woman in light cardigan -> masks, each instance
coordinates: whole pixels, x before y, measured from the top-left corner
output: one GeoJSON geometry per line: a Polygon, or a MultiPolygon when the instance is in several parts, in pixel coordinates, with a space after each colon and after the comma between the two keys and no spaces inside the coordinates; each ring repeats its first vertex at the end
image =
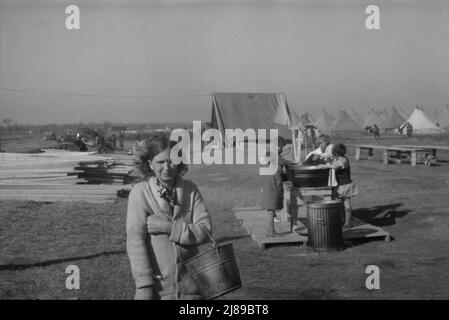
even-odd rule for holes
{"type": "Polygon", "coordinates": [[[174,165],[170,159],[170,151],[175,143],[168,140],[165,135],[158,135],[146,141],[139,158],[139,166],[142,173],[146,176],[144,180],[133,187],[129,196],[126,227],[127,235],[127,251],[136,288],[135,299],[202,299],[197,286],[188,273],[182,262],[199,253],[198,246],[209,241],[211,232],[211,220],[197,186],[193,183],[182,178],[188,167],[184,164],[174,165]]]}

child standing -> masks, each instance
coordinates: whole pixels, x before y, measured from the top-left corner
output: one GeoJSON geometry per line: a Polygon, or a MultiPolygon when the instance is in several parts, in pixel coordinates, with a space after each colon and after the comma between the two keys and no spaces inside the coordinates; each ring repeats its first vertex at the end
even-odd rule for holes
{"type": "Polygon", "coordinates": [[[281,210],[283,207],[283,196],[284,190],[283,190],[282,167],[289,162],[280,156],[282,150],[286,143],[282,137],[278,137],[278,167],[276,171],[273,175],[261,175],[262,185],[262,190],[261,194],[262,198],[262,205],[263,209],[267,210],[267,236],[270,237],[276,236],[277,234],[274,227],[274,220],[276,216],[276,210],[281,210]]]}
{"type": "Polygon", "coordinates": [[[350,221],[352,213],[351,202],[350,198],[358,194],[358,190],[357,185],[353,182],[351,178],[350,165],[349,160],[346,155],[346,148],[344,144],[336,144],[332,149],[332,153],[334,157],[333,163],[324,165],[321,167],[327,167],[331,168],[335,170],[335,177],[338,185],[334,190],[335,197],[341,199],[344,204],[345,216],[343,229],[347,229],[351,227],[350,221]]]}

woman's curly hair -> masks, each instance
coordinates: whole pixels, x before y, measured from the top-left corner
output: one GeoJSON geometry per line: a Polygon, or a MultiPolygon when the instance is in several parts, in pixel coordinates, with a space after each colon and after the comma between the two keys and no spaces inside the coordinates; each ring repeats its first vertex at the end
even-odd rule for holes
{"type": "MultiPolygon", "coordinates": [[[[143,145],[137,152],[136,159],[134,160],[134,164],[136,168],[144,180],[151,176],[154,176],[154,172],[150,169],[149,163],[156,155],[168,148],[170,149],[178,143],[174,141],[170,141],[168,136],[164,134],[159,133],[145,140],[143,145]]],[[[177,164],[177,175],[180,176],[184,175],[188,169],[187,164],[183,163],[177,164]]]]}

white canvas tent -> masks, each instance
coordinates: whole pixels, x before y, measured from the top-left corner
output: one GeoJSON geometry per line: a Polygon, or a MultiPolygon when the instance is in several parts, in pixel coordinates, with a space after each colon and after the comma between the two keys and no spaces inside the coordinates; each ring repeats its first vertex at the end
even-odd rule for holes
{"type": "Polygon", "coordinates": [[[338,113],[336,118],[332,124],[329,131],[333,134],[339,134],[337,135],[346,134],[358,134],[363,133],[363,129],[355,122],[343,108],[341,108],[338,113]]]}
{"type": "Polygon", "coordinates": [[[408,108],[399,106],[397,109],[397,110],[404,119],[408,119],[413,111],[414,110],[410,111],[408,108]]]}
{"type": "Polygon", "coordinates": [[[439,126],[440,128],[445,130],[449,130],[449,106],[445,106],[441,112],[440,111],[439,122],[439,126]]]}
{"type": "MultiPolygon", "coordinates": [[[[279,108],[283,107],[290,116],[290,112],[285,97],[282,93],[224,93],[214,92],[212,95],[212,114],[211,127],[217,129],[222,133],[222,137],[225,137],[225,129],[243,129],[241,130],[251,129],[257,130],[258,129],[278,129],[278,134],[288,140],[291,136],[288,124],[281,124],[281,122],[276,122],[275,118],[279,108]]],[[[221,141],[224,144],[229,142],[221,141]]]]}
{"type": "Polygon", "coordinates": [[[388,110],[386,116],[383,118],[381,118],[381,122],[378,124],[379,128],[380,128],[386,131],[396,129],[402,125],[405,121],[406,120],[402,117],[394,106],[393,105],[389,112],[388,110]]]}
{"type": "Polygon", "coordinates": [[[372,108],[366,117],[363,123],[362,128],[365,128],[374,126],[374,124],[379,125],[382,121],[381,116],[380,118],[379,112],[377,112],[373,109],[372,108]]]}
{"type": "Polygon", "coordinates": [[[433,120],[436,125],[439,126],[439,122],[440,112],[436,107],[434,107],[432,112],[430,116],[431,116],[431,120],[433,120]]]}
{"type": "Polygon", "coordinates": [[[310,124],[315,125],[316,125],[316,120],[314,116],[309,112],[306,110],[302,115],[303,120],[307,122],[307,120],[310,124]]]}
{"type": "Polygon", "coordinates": [[[322,109],[320,114],[317,119],[315,126],[322,132],[328,132],[330,129],[334,120],[329,113],[326,112],[325,109],[322,109]]]}
{"type": "MultiPolygon", "coordinates": [[[[441,129],[435,125],[433,121],[424,113],[424,111],[417,107],[413,112],[412,114],[407,120],[401,127],[401,128],[405,127],[407,123],[411,124],[413,128],[413,133],[422,134],[428,134],[437,133],[441,132],[441,129]]],[[[405,130],[402,131],[405,133],[405,130]]]]}
{"type": "Polygon", "coordinates": [[[351,118],[361,127],[363,126],[364,120],[361,114],[360,114],[353,109],[352,109],[350,113],[351,118]]]}

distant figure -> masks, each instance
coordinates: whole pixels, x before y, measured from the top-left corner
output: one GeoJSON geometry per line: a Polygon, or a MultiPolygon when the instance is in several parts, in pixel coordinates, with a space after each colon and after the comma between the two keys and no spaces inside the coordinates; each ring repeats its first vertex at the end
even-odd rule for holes
{"type": "Polygon", "coordinates": [[[78,133],[78,137],[74,142],[74,143],[79,149],[79,150],[83,152],[88,151],[88,150],[87,146],[82,137],[81,138],[79,134],[78,133]]]}
{"type": "Polygon", "coordinates": [[[124,134],[121,130],[119,136],[119,150],[122,151],[124,150],[124,134]]]}
{"type": "Polygon", "coordinates": [[[113,150],[116,150],[117,146],[117,139],[115,134],[112,134],[111,141],[111,146],[113,150]]]}
{"type": "Polygon", "coordinates": [[[99,134],[97,137],[97,152],[100,153],[105,153],[105,140],[103,135],[99,134]]]}
{"type": "MultiPolygon", "coordinates": [[[[311,124],[307,124],[306,126],[305,124],[306,132],[306,137],[309,136],[312,138],[312,142],[313,148],[317,148],[318,147],[320,143],[319,140],[319,136],[320,136],[318,128],[311,124]]],[[[306,142],[307,144],[307,139],[306,142]]]]}
{"type": "Polygon", "coordinates": [[[139,135],[137,135],[136,140],[135,146],[134,146],[133,150],[133,154],[137,154],[141,148],[142,149],[144,146],[145,140],[139,135]]]}
{"type": "Polygon", "coordinates": [[[425,162],[423,163],[427,166],[430,166],[436,162],[436,158],[435,156],[431,154],[427,154],[425,157],[425,162]]]}
{"type": "Polygon", "coordinates": [[[406,126],[406,132],[408,137],[411,137],[413,134],[413,126],[408,122],[406,126]]]}
{"type": "Polygon", "coordinates": [[[380,135],[379,132],[380,132],[379,128],[375,123],[372,129],[373,134],[375,139],[378,140],[376,139],[380,139],[380,135]]]}

